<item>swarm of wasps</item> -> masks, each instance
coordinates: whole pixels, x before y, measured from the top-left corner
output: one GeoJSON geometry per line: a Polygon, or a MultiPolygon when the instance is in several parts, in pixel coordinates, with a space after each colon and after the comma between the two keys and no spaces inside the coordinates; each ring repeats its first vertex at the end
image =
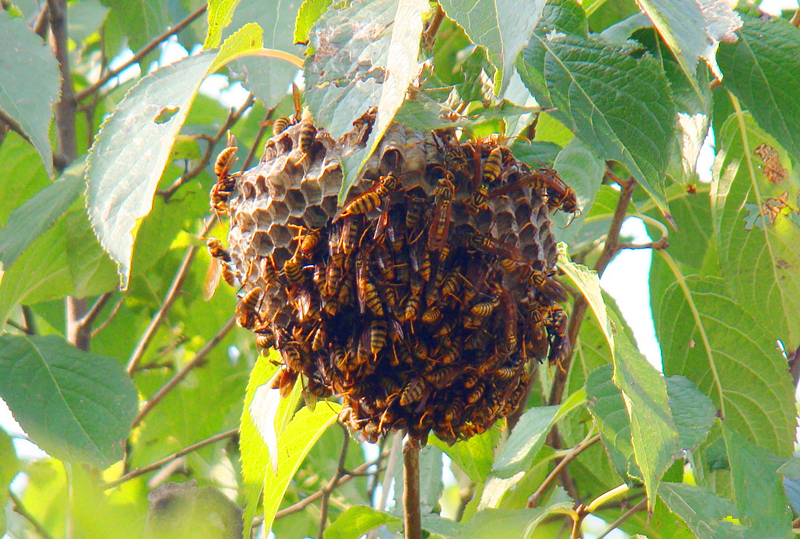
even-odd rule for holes
{"type": "Polygon", "coordinates": [[[324,397],[340,396],[344,406],[339,419],[372,442],[393,429],[404,429],[423,444],[430,432],[450,443],[484,432],[519,407],[526,395],[536,360],[559,364],[570,352],[566,313],[558,303],[568,299],[564,288],[554,279],[556,254],[549,216],[553,211],[579,212],[575,194],[551,168],[532,169],[517,160],[497,136],[460,141],[452,129],[421,133],[393,125],[343,207],[335,199],[341,180],[340,156],[365,140],[375,118],[373,109],[354,122],[354,130],[337,141],[300,114],[277,121],[261,163],[244,173],[230,173],[234,151],[226,147],[217,163],[218,183],[211,192],[212,206],[220,215],[230,214],[229,252],[218,239],[209,239],[208,247],[227,282],[239,288],[237,323],[255,333],[258,347],[277,349],[283,365],[273,384],[284,394],[301,382],[309,405],[324,397]]]}

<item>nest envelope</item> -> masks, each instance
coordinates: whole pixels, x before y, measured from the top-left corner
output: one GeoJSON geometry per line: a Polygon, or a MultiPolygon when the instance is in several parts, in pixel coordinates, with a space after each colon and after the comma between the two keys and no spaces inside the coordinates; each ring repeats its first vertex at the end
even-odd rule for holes
{"type": "Polygon", "coordinates": [[[241,290],[236,311],[239,324],[255,332],[258,346],[276,349],[284,362],[276,383],[285,392],[302,375],[306,395],[317,397],[341,396],[344,406],[339,419],[371,442],[393,429],[405,429],[411,437],[424,442],[431,431],[449,444],[483,432],[519,407],[528,390],[532,360],[559,362],[569,353],[565,313],[557,303],[567,298],[563,289],[553,278],[557,255],[549,215],[556,210],[576,212],[574,194],[551,169],[529,169],[493,136],[461,143],[450,129],[424,133],[394,124],[390,126],[341,208],[336,202],[342,183],[341,159],[364,145],[375,117],[368,112],[338,141],[309,122],[282,121],[281,131],[268,140],[260,164],[234,175],[218,165],[219,182],[212,193],[215,208],[230,213],[229,251],[215,252],[241,290]]]}

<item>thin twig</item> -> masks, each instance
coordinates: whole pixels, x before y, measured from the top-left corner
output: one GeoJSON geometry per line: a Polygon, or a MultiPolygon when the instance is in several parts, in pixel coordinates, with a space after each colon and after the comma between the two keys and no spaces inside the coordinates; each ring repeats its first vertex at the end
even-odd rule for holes
{"type": "Polygon", "coordinates": [[[432,47],[435,41],[436,35],[444,18],[444,11],[439,3],[436,3],[435,12],[428,23],[422,35],[422,44],[424,48],[428,49],[432,47]]]}
{"type": "Polygon", "coordinates": [[[131,58],[119,66],[106,72],[99,80],[78,92],[75,97],[77,101],[81,101],[101,88],[111,79],[115,77],[133,64],[139,62],[148,54],[173,35],[178,33],[202,15],[207,10],[207,3],[202,3],[204,4],[173,27],[153,39],[131,58]]]}
{"type": "Polygon", "coordinates": [[[21,500],[13,491],[9,489],[9,494],[14,506],[14,511],[21,515],[26,520],[29,522],[39,536],[43,539],[52,539],[52,537],[48,531],[44,527],[24,506],[21,500]]]}
{"type": "Polygon", "coordinates": [[[189,453],[215,442],[223,439],[232,437],[238,434],[240,429],[236,428],[225,432],[215,435],[191,445],[181,450],[148,465],[136,468],[115,480],[104,484],[99,487],[103,490],[113,488],[123,483],[156,469],[160,468],[166,464],[189,453]]]}
{"type": "Polygon", "coordinates": [[[214,337],[207,342],[195,355],[192,360],[188,362],[146,402],[135,419],[132,426],[136,427],[157,404],[179,383],[186,377],[190,371],[194,368],[219,344],[235,325],[236,317],[232,316],[214,337]]]}
{"type": "MultiPolygon", "coordinates": [[[[161,306],[145,331],[133,352],[126,367],[127,372],[130,374],[135,371],[147,348],[154,337],[158,328],[168,313],[177,297],[179,292],[198,249],[196,245],[190,245],[187,249],[183,260],[163,301],[161,306]]],[[[214,218],[208,218],[199,237],[205,236],[210,228],[214,218]]]]}
{"type": "Polygon", "coordinates": [[[32,143],[31,139],[29,137],[24,131],[18,122],[15,121],[11,116],[7,115],[4,111],[0,110],[0,126],[2,126],[4,133],[4,137],[8,130],[12,131],[16,133],[27,142],[32,143]]]}
{"type": "Polygon", "coordinates": [[[94,323],[97,317],[105,306],[113,296],[114,292],[113,291],[102,294],[89,309],[83,317],[75,323],[82,330],[91,332],[94,323]]]}
{"type": "Polygon", "coordinates": [[[330,497],[338,482],[345,472],[344,466],[346,460],[350,437],[346,427],[342,425],[343,437],[342,446],[336,472],[329,482],[322,490],[322,495],[320,507],[320,513],[318,535],[318,539],[323,539],[327,521],[330,497]]]}
{"type": "MultiPolygon", "coordinates": [[[[602,276],[606,268],[618,251],[619,236],[621,227],[626,217],[629,203],[636,185],[637,184],[631,177],[627,182],[623,182],[618,202],[608,232],[603,250],[595,266],[598,276],[602,276]]],[[[579,330],[589,303],[583,295],[575,300],[568,324],[568,333],[569,341],[573,347],[577,341],[579,330]]],[[[566,361],[556,373],[549,401],[550,406],[560,404],[562,399],[568,373],[573,354],[570,354],[566,361]]]]}
{"type": "Polygon", "coordinates": [[[49,20],[48,5],[46,2],[42,7],[38,15],[33,27],[33,31],[43,39],[46,39],[46,36],[49,29],[49,20]]]}
{"type": "Polygon", "coordinates": [[[404,489],[403,493],[404,515],[404,525],[405,539],[422,539],[420,496],[420,479],[419,456],[420,448],[417,442],[407,437],[403,448],[404,460],[404,489]]]}
{"type": "MultiPolygon", "coordinates": [[[[381,496],[376,506],[377,511],[383,511],[386,506],[391,485],[394,478],[394,469],[398,461],[399,455],[402,450],[402,434],[396,432],[392,434],[392,443],[390,449],[387,454],[388,459],[384,473],[381,492],[381,496]]],[[[367,539],[375,539],[378,533],[377,529],[372,529],[367,536],[367,539]]],[[[379,473],[375,474],[375,483],[377,484],[379,473]]],[[[369,498],[371,503],[373,498],[369,498]]]]}
{"type": "Polygon", "coordinates": [[[566,467],[569,463],[584,451],[600,439],[600,435],[596,434],[590,438],[579,443],[566,455],[562,458],[533,494],[528,499],[526,506],[528,508],[533,508],[537,507],[541,497],[554,481],[562,469],[566,467]]]}
{"type": "Polygon", "coordinates": [[[242,170],[247,170],[252,162],[263,138],[269,126],[267,124],[278,105],[275,105],[269,109],[265,115],[263,122],[261,122],[259,130],[256,135],[254,142],[253,142],[242,166],[242,170]]]}
{"type": "MultiPolygon", "coordinates": [[[[275,520],[295,513],[300,511],[318,499],[322,497],[323,493],[322,488],[302,500],[275,513],[275,520]]],[[[365,463],[352,470],[354,474],[346,474],[341,477],[336,484],[336,488],[358,476],[370,467],[376,465],[377,460],[365,463]]],[[[384,458],[389,454],[386,452],[381,455],[384,458]]]]}
{"type": "Polygon", "coordinates": [[[93,338],[108,326],[113,319],[117,314],[123,304],[124,304],[125,298],[121,297],[114,306],[106,319],[96,328],[91,332],[91,337],[93,338]]]}
{"type": "Polygon", "coordinates": [[[608,535],[621,524],[623,523],[634,514],[642,509],[646,506],[647,501],[646,497],[637,504],[624,513],[617,519],[610,524],[601,534],[596,537],[596,539],[602,539],[608,535]]]}
{"type": "Polygon", "coordinates": [[[250,93],[240,108],[231,110],[226,120],[214,136],[208,139],[206,149],[201,159],[194,167],[183,174],[168,187],[166,189],[157,191],[157,193],[164,198],[165,202],[169,201],[171,197],[180,187],[200,174],[210,162],[216,146],[226,133],[230,129],[235,125],[242,116],[253,104],[255,100],[254,94],[250,93]]]}
{"type": "Polygon", "coordinates": [[[667,241],[664,237],[654,242],[650,242],[642,244],[637,244],[625,242],[621,242],[617,244],[617,251],[628,249],[627,250],[647,249],[658,250],[664,249],[670,247],[667,241]]]}
{"type": "Polygon", "coordinates": [[[800,27],[800,8],[796,9],[791,19],[790,18],[790,23],[797,27],[800,27]]]}
{"type": "MultiPolygon", "coordinates": [[[[371,482],[367,492],[367,500],[369,500],[370,504],[374,503],[375,493],[380,480],[379,474],[375,474],[371,482]]],[[[379,442],[379,452],[383,453],[388,437],[382,437],[379,442]]],[[[379,454],[378,460],[377,467],[380,468],[382,459],[379,454]]]]}

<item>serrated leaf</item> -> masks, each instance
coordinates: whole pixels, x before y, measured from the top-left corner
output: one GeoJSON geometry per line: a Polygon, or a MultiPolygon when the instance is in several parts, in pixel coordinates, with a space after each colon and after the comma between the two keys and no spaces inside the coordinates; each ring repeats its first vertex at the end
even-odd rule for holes
{"type": "Polygon", "coordinates": [[[6,271],[10,268],[20,255],[43,233],[49,229],[58,218],[62,216],[79,195],[84,188],[83,179],[85,168],[85,161],[81,160],[67,169],[58,180],[43,189],[29,199],[21,206],[12,212],[6,227],[0,231],[0,258],[6,271]]]}
{"type": "Polygon", "coordinates": [[[535,0],[521,3],[508,0],[481,1],[477,0],[443,0],[441,4],[446,14],[463,28],[474,43],[485,48],[488,52],[490,61],[497,69],[494,86],[498,95],[502,95],[511,77],[514,63],[519,53],[528,41],[543,13],[545,1],[535,0]]]}
{"type": "Polygon", "coordinates": [[[612,321],[618,330],[615,336],[614,381],[623,393],[631,424],[631,437],[634,455],[642,476],[648,496],[648,507],[651,511],[655,503],[659,481],[668,468],[677,453],[678,443],[678,433],[669,406],[665,379],[638,350],[626,332],[619,330],[625,326],[615,313],[611,313],[612,321]]]}
{"type": "Polygon", "coordinates": [[[684,450],[690,450],[697,446],[705,440],[716,415],[716,408],[713,403],[704,393],[700,392],[692,382],[683,376],[675,375],[666,379],[666,387],[669,398],[669,405],[679,437],[678,443],[680,448],[684,450]]]}
{"type": "Polygon", "coordinates": [[[5,534],[6,530],[5,511],[5,507],[11,482],[17,474],[19,470],[19,462],[11,437],[2,429],[0,429],[0,509],[0,527],[0,533],[5,534]]]}
{"type": "Polygon", "coordinates": [[[800,210],[794,207],[800,192],[800,181],[781,145],[762,131],[749,114],[740,110],[729,118],[717,138],[721,147],[715,169],[719,171],[718,179],[712,192],[712,208],[720,265],[732,295],[742,307],[761,321],[771,337],[784,340],[790,346],[800,341],[800,320],[796,315],[800,306],[800,220],[793,213],[800,210]],[[780,160],[775,166],[783,167],[787,177],[776,184],[767,179],[767,164],[755,152],[768,145],[780,160]],[[748,210],[760,219],[760,226],[747,226],[748,210]],[[791,209],[780,207],[780,196],[785,196],[791,209]],[[770,213],[769,207],[776,204],[781,211],[776,214],[770,213]]]}
{"type": "Polygon", "coordinates": [[[667,78],[653,58],[646,56],[637,60],[630,56],[626,48],[604,44],[580,35],[568,35],[552,26],[537,29],[516,63],[522,79],[542,106],[553,106],[558,109],[549,113],[567,126],[599,157],[623,162],[635,178],[653,198],[663,212],[668,213],[665,195],[665,176],[674,130],[675,109],[667,78]],[[607,88],[616,88],[610,93],[607,88]]]}
{"type": "Polygon", "coordinates": [[[487,509],[477,512],[461,529],[458,539],[495,539],[500,534],[505,537],[512,537],[522,539],[529,539],[534,535],[537,525],[554,512],[561,512],[571,509],[574,503],[572,500],[560,500],[543,507],[532,509],[487,509]]]}
{"type": "Polygon", "coordinates": [[[706,488],[688,484],[664,482],[659,487],[659,496],[665,503],[671,511],[682,518],[699,539],[744,539],[747,529],[728,520],[738,518],[738,511],[731,500],[719,497],[706,488]]]}
{"type": "Polygon", "coordinates": [[[333,402],[329,402],[323,405],[318,405],[313,412],[306,408],[302,408],[287,425],[284,431],[280,434],[278,446],[279,455],[278,472],[276,476],[267,475],[264,487],[264,528],[268,530],[271,526],[276,512],[283,498],[287,488],[294,475],[308,452],[317,440],[329,426],[336,422],[341,405],[333,402]]]}
{"type": "Polygon", "coordinates": [[[121,289],[126,289],[129,282],[134,241],[142,220],[152,209],[154,193],[168,160],[172,147],[202,81],[209,72],[245,51],[260,48],[258,25],[248,25],[229,38],[218,52],[205,52],[164,67],[144,77],[128,92],[112,115],[103,123],[89,156],[87,175],[87,203],[90,220],[102,246],[119,266],[121,289]],[[154,121],[164,108],[179,109],[166,121],[160,124],[154,121]]]}
{"type": "Polygon", "coordinates": [[[124,445],[137,409],[137,395],[135,387],[120,363],[114,358],[81,351],[57,336],[18,336],[6,335],[0,338],[0,395],[8,404],[15,418],[36,444],[53,456],[62,460],[84,462],[104,468],[122,458],[124,445]]]}
{"type": "Polygon", "coordinates": [[[678,272],[674,277],[678,280],[667,288],[658,308],[657,331],[662,350],[664,372],[668,375],[680,374],[695,383],[699,390],[710,397],[726,422],[753,442],[760,444],[782,456],[791,454],[796,424],[793,391],[785,360],[761,327],[760,323],[729,296],[723,280],[715,277],[684,276],[678,272]]]}
{"type": "Polygon", "coordinates": [[[300,7],[295,23],[294,36],[294,40],[295,44],[304,44],[308,42],[310,30],[313,25],[333,2],[333,0],[304,0],[300,7]]]}
{"type": "MultiPolygon", "coordinates": [[[[270,361],[270,357],[260,356],[251,373],[247,388],[240,428],[240,447],[245,494],[244,531],[243,539],[249,539],[252,522],[257,510],[260,497],[263,492],[271,455],[263,436],[251,414],[251,406],[258,391],[266,385],[278,370],[278,365],[270,361]]],[[[276,439],[285,429],[295,410],[300,397],[299,384],[282,403],[279,409],[273,416],[273,423],[276,439]]],[[[271,350],[272,360],[276,359],[277,352],[271,350]]],[[[259,418],[262,425],[264,418],[259,418]]],[[[269,477],[275,477],[270,472],[269,477]]]]}
{"type": "Polygon", "coordinates": [[[60,93],[60,77],[58,65],[51,48],[29,28],[23,18],[12,18],[4,9],[0,14],[0,110],[18,125],[27,136],[40,155],[47,173],[52,176],[52,167],[53,159],[49,136],[49,128],[53,115],[53,105],[58,101],[60,93]]]}
{"type": "Polygon", "coordinates": [[[359,505],[355,505],[350,507],[334,522],[324,531],[324,539],[353,539],[359,537],[380,526],[393,523],[401,523],[400,519],[388,513],[367,506],[359,505]]]}
{"type": "Polygon", "coordinates": [[[697,71],[697,65],[700,58],[704,58],[717,77],[721,78],[714,54],[720,41],[731,38],[733,33],[742,25],[741,19],[728,2],[715,2],[707,0],[637,0],[638,4],[649,17],[674,54],[689,79],[693,81],[697,71]]]}
{"type": "Polygon", "coordinates": [[[765,450],[748,442],[724,422],[723,433],[734,486],[735,501],[745,523],[751,526],[750,533],[752,537],[772,537],[786,539],[793,537],[792,530],[792,513],[787,500],[780,477],[776,471],[780,464],[772,454],[765,450]]]}
{"type": "Polygon", "coordinates": [[[589,213],[600,188],[605,170],[605,163],[594,155],[579,139],[575,138],[559,153],[555,160],[554,167],[561,177],[575,192],[578,202],[579,211],[576,216],[558,212],[551,217],[556,227],[552,228],[556,241],[568,243],[578,234],[585,218],[589,213]]]}
{"type": "Polygon", "coordinates": [[[800,128],[796,119],[800,116],[800,107],[795,90],[800,86],[800,30],[787,20],[780,18],[765,19],[743,15],[744,26],[737,31],[739,39],[736,43],[722,43],[717,54],[720,67],[724,73],[723,86],[736,95],[753,115],[760,126],[784,145],[796,161],[800,161],[800,128]]]}
{"type": "Polygon", "coordinates": [[[474,436],[467,440],[450,446],[434,436],[429,437],[429,442],[438,447],[451,458],[468,477],[476,484],[483,483],[491,470],[494,457],[494,450],[499,439],[499,432],[493,428],[481,434],[474,436]]]}
{"type": "Polygon", "coordinates": [[[492,468],[493,475],[502,478],[509,478],[518,472],[526,470],[544,443],[546,437],[555,422],[568,413],[585,402],[585,393],[582,389],[572,394],[558,406],[536,407],[527,410],[520,418],[494,462],[492,468]]]}
{"type": "Polygon", "coordinates": [[[203,48],[208,49],[218,47],[221,41],[222,33],[223,29],[231,22],[234,12],[240,0],[209,0],[208,3],[207,13],[208,29],[203,48]]]}
{"type": "Polygon", "coordinates": [[[600,281],[596,272],[583,265],[574,263],[570,259],[566,244],[560,243],[558,247],[558,266],[580,291],[589,304],[605,336],[611,350],[615,350],[614,336],[600,285],[600,281]]]}
{"type": "MultiPolygon", "coordinates": [[[[419,474],[420,478],[419,493],[421,513],[426,514],[430,513],[437,508],[443,489],[442,470],[442,452],[437,445],[432,444],[423,448],[419,452],[419,474]]],[[[399,465],[394,468],[394,483],[393,487],[394,493],[395,513],[400,515],[399,511],[403,506],[404,486],[404,467],[399,465]]]]}
{"type": "Polygon", "coordinates": [[[0,223],[6,224],[11,212],[39,191],[51,183],[44,168],[41,158],[35,148],[16,133],[8,131],[0,148],[0,197],[4,202],[0,209],[0,223]]]}

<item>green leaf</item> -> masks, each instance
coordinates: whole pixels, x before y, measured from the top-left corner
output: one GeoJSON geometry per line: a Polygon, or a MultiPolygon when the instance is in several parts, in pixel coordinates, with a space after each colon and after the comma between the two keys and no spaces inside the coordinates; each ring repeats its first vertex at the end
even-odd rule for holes
{"type": "Polygon", "coordinates": [[[657,334],[662,348],[664,373],[668,375],[680,374],[694,382],[700,391],[709,396],[727,423],[752,441],[782,456],[788,456],[792,451],[796,423],[793,390],[785,359],[774,347],[774,342],[766,335],[759,322],[730,297],[723,280],[715,277],[683,276],[669,258],[677,282],[667,288],[659,306],[657,334]]]}
{"type": "Polygon", "coordinates": [[[705,440],[716,415],[716,408],[711,400],[703,393],[688,379],[679,375],[675,375],[666,379],[666,386],[669,398],[669,405],[679,437],[679,447],[684,450],[690,450],[697,446],[705,440]]]}
{"type": "Polygon", "coordinates": [[[429,442],[439,448],[450,457],[475,484],[484,483],[491,470],[494,457],[494,450],[499,439],[499,432],[493,428],[481,434],[473,437],[465,441],[456,443],[451,446],[432,435],[429,439],[429,442]]]}
{"type": "Polygon", "coordinates": [[[586,381],[586,392],[590,410],[615,469],[620,476],[624,477],[628,476],[641,479],[642,475],[635,461],[631,439],[630,421],[622,394],[613,381],[613,367],[609,364],[596,369],[590,373],[586,381]]]}
{"type": "Polygon", "coordinates": [[[302,408],[288,424],[278,439],[278,450],[281,457],[278,464],[278,470],[276,476],[267,471],[264,488],[264,526],[266,530],[271,527],[274,517],[289,484],[298,468],[308,452],[317,440],[327,428],[336,422],[341,405],[333,402],[317,406],[313,412],[306,408],[302,408]]]}
{"type": "Polygon", "coordinates": [[[718,44],[721,40],[733,37],[732,35],[742,24],[740,17],[734,12],[730,4],[723,2],[712,3],[693,0],[640,0],[638,4],[649,17],[664,40],[673,52],[686,76],[693,81],[697,71],[697,65],[700,58],[704,58],[713,71],[719,76],[719,69],[716,64],[715,53],[718,44]]]}
{"type": "Polygon", "coordinates": [[[308,42],[310,31],[313,25],[333,2],[333,0],[304,0],[300,8],[295,22],[294,35],[294,40],[295,44],[304,44],[308,42]]]}
{"type": "Polygon", "coordinates": [[[355,505],[350,507],[331,525],[324,531],[324,539],[355,539],[380,526],[387,524],[400,523],[400,519],[388,513],[367,506],[359,505],[355,505]]]}
{"type": "Polygon", "coordinates": [[[551,217],[556,226],[552,229],[557,241],[567,243],[571,241],[581,229],[584,219],[589,213],[600,188],[605,170],[605,163],[599,159],[578,139],[573,139],[558,155],[555,160],[554,167],[564,181],[575,190],[578,202],[579,211],[577,217],[558,212],[551,217]]]}
{"type": "Polygon", "coordinates": [[[0,223],[6,224],[11,212],[39,191],[51,183],[44,168],[41,158],[35,148],[14,132],[8,131],[0,149],[0,197],[4,202],[0,209],[0,223]]]}
{"type": "Polygon", "coordinates": [[[784,464],[778,469],[778,473],[784,474],[787,478],[791,479],[796,480],[800,479],[800,457],[793,457],[784,464]]]}
{"type": "Polygon", "coordinates": [[[82,0],[79,2],[73,2],[68,4],[68,34],[71,39],[78,43],[84,42],[93,34],[98,31],[106,16],[108,9],[102,6],[99,0],[82,0]]]}
{"type": "MultiPolygon", "coordinates": [[[[615,338],[614,373],[614,383],[622,390],[631,423],[631,434],[634,456],[641,472],[648,496],[648,508],[652,510],[655,503],[659,481],[670,465],[677,452],[678,444],[678,433],[668,403],[666,383],[663,377],[646,359],[638,350],[626,332],[618,329],[615,338]]],[[[617,328],[623,328],[625,324],[612,313],[612,321],[617,328]]]]}
{"type": "MultiPolygon", "coordinates": [[[[427,514],[437,509],[443,488],[442,469],[442,452],[437,446],[432,444],[421,449],[419,453],[420,497],[420,505],[422,514],[427,514]]],[[[404,486],[403,467],[398,465],[394,469],[394,493],[395,509],[403,507],[404,486]]]]}
{"type": "Polygon", "coordinates": [[[441,4],[446,14],[463,28],[474,43],[487,49],[491,63],[497,68],[494,85],[499,96],[503,93],[511,77],[514,63],[519,53],[528,41],[534,29],[542,16],[545,4],[544,0],[535,0],[521,3],[508,0],[481,1],[477,0],[443,0],[441,4]]]}
{"type": "Polygon", "coordinates": [[[8,404],[18,422],[36,444],[55,457],[63,460],[84,462],[104,468],[119,460],[123,455],[124,444],[137,409],[137,395],[135,387],[120,363],[114,358],[81,351],[57,336],[35,336],[31,337],[6,335],[0,338],[0,395],[8,404]]]}
{"type": "Polygon", "coordinates": [[[58,180],[43,189],[29,199],[21,206],[12,212],[6,227],[0,231],[0,258],[6,271],[10,268],[17,259],[38,237],[49,229],[59,217],[61,217],[84,189],[83,177],[85,168],[85,161],[81,160],[67,169],[58,180]]]}
{"type": "MultiPolygon", "coordinates": [[[[278,370],[278,366],[270,361],[269,357],[260,356],[252,371],[247,387],[240,429],[240,447],[245,494],[244,531],[244,539],[249,539],[252,522],[257,510],[260,496],[264,489],[265,479],[267,475],[267,469],[270,465],[270,452],[251,415],[250,409],[257,392],[268,383],[278,370]]],[[[274,426],[277,437],[284,431],[295,409],[301,393],[296,388],[283,402],[275,416],[274,426]]],[[[270,354],[278,354],[270,350],[270,354]]]]}
{"type": "Polygon", "coordinates": [[[162,33],[170,23],[169,13],[166,0],[101,0],[102,4],[111,8],[109,16],[121,29],[128,38],[128,45],[133,50],[141,49],[148,43],[150,39],[162,33]]]}
{"type": "Polygon", "coordinates": [[[731,500],[719,497],[706,488],[683,483],[674,483],[664,482],[659,487],[659,496],[674,514],[679,515],[696,535],[700,539],[744,539],[747,529],[728,520],[732,518],[738,518],[738,512],[734,504],[731,500]]]}
{"type": "Polygon", "coordinates": [[[566,245],[561,242],[558,246],[558,266],[580,291],[588,302],[605,336],[611,350],[615,350],[614,337],[610,321],[600,286],[600,281],[596,272],[580,264],[573,263],[570,259],[566,245]]]}
{"type": "MultiPolygon", "coordinates": [[[[633,176],[653,198],[663,212],[668,213],[665,195],[665,172],[668,164],[675,123],[675,109],[668,81],[657,62],[650,56],[634,59],[626,47],[609,45],[583,36],[566,34],[548,19],[535,32],[516,64],[522,79],[542,106],[553,106],[558,109],[550,113],[573,131],[598,157],[616,160],[626,165],[633,176]],[[616,92],[609,92],[607,88],[615,88],[616,92]],[[646,131],[639,126],[648,126],[646,131]]],[[[580,24],[570,23],[573,28],[580,28],[580,24]]]]}
{"type": "Polygon", "coordinates": [[[792,538],[792,515],[780,476],[776,472],[781,463],[767,451],[748,442],[729,426],[723,422],[723,434],[733,479],[736,505],[741,513],[743,522],[751,525],[751,537],[762,537],[792,538]]]}
{"type": "Polygon", "coordinates": [[[466,523],[457,537],[461,539],[493,539],[499,536],[523,539],[528,539],[532,537],[537,525],[548,516],[556,512],[561,512],[571,509],[574,502],[570,500],[563,500],[543,507],[532,509],[487,509],[478,512],[466,523]]]}
{"type": "Polygon", "coordinates": [[[555,422],[572,410],[584,403],[585,393],[582,389],[570,395],[560,406],[535,407],[528,410],[520,418],[497,457],[492,467],[493,475],[503,478],[508,478],[521,471],[527,470],[535,456],[544,443],[547,435],[555,422]]]}
{"type": "Polygon", "coordinates": [[[223,29],[231,22],[233,14],[240,0],[209,0],[208,5],[207,12],[208,30],[203,47],[205,49],[215,48],[220,45],[223,29]]]}
{"type": "Polygon", "coordinates": [[[92,225],[103,247],[119,266],[121,285],[123,291],[128,286],[134,242],[142,220],[152,209],[154,193],[168,160],[173,145],[201,83],[210,71],[239,54],[261,46],[256,25],[248,25],[228,39],[218,53],[208,52],[190,57],[160,69],[142,78],[122,100],[115,111],[103,124],[90,153],[87,174],[88,187],[87,198],[88,211],[92,225]],[[179,108],[167,121],[160,123],[154,121],[164,108],[179,108]]]}
{"type": "MultiPolygon", "coordinates": [[[[302,56],[303,48],[294,45],[293,39],[294,21],[297,16],[299,3],[292,0],[275,0],[266,5],[262,0],[240,0],[232,19],[231,23],[223,33],[224,37],[232,34],[246,24],[257,23],[263,30],[264,47],[282,51],[297,56],[302,56]]],[[[272,106],[285,96],[293,80],[298,75],[298,67],[292,63],[272,58],[255,57],[251,58],[242,58],[231,64],[231,69],[245,77],[243,84],[265,105],[272,106]]]]}
{"type": "Polygon", "coordinates": [[[720,171],[717,186],[712,192],[712,208],[720,263],[732,296],[742,307],[761,321],[771,337],[784,340],[790,346],[800,341],[800,321],[796,315],[800,306],[800,220],[792,214],[800,189],[800,182],[783,149],[776,141],[759,129],[750,115],[740,110],[726,121],[717,139],[721,149],[715,169],[720,171]],[[753,152],[763,144],[771,146],[777,153],[788,176],[778,184],[770,182],[765,175],[765,163],[753,152]],[[788,206],[772,217],[767,211],[768,204],[777,204],[781,196],[788,197],[788,206]]]}
{"type": "Polygon", "coordinates": [[[40,155],[47,173],[52,176],[52,168],[53,156],[48,132],[53,115],[53,105],[58,101],[60,93],[60,77],[58,65],[51,48],[27,26],[26,21],[21,18],[12,19],[6,11],[0,11],[0,112],[9,117],[28,137],[40,155]]]}
{"type": "Polygon", "coordinates": [[[796,161],[800,161],[800,128],[796,119],[800,116],[800,107],[795,90],[800,86],[800,31],[787,20],[780,18],[765,19],[743,15],[744,25],[737,33],[739,40],[735,43],[722,43],[717,54],[720,67],[724,74],[723,85],[739,98],[753,115],[760,126],[784,145],[793,156],[796,161]]]}
{"type": "Polygon", "coordinates": [[[5,534],[6,530],[5,512],[5,508],[8,497],[9,488],[12,481],[19,471],[19,461],[16,454],[11,437],[5,431],[0,428],[0,509],[0,533],[5,534]]]}

